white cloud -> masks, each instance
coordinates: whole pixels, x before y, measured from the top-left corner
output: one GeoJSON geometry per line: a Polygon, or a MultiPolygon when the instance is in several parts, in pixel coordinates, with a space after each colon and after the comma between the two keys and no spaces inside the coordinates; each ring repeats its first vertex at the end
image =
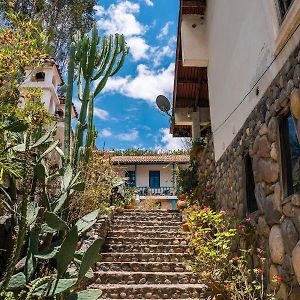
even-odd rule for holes
{"type": "Polygon", "coordinates": [[[174,23],[173,22],[169,22],[171,21],[167,22],[161,30],[159,34],[157,35],[157,39],[162,39],[168,35],[169,33],[170,26],[174,23]]]}
{"type": "Polygon", "coordinates": [[[161,136],[160,141],[160,145],[156,145],[155,148],[157,150],[162,150],[166,151],[175,150],[187,150],[187,143],[185,138],[174,138],[169,132],[170,129],[168,128],[161,128],[159,132],[160,132],[161,136]]]}
{"type": "Polygon", "coordinates": [[[120,77],[114,77],[110,78],[103,92],[117,92],[129,97],[136,99],[141,99],[147,101],[151,103],[155,102],[157,95],[162,94],[170,97],[173,91],[174,69],[175,65],[172,62],[166,69],[154,70],[150,70],[147,66],[142,64],[138,65],[137,70],[138,73],[136,77],[127,76],[126,78],[120,77]]]}
{"type": "Polygon", "coordinates": [[[146,27],[144,26],[136,19],[135,14],[139,13],[140,9],[140,5],[129,1],[123,1],[116,4],[111,4],[108,9],[103,12],[103,10],[98,8],[98,10],[95,14],[101,18],[97,21],[97,26],[107,34],[122,33],[127,37],[137,35],[142,35],[146,31],[146,27]],[[97,13],[100,11],[100,14],[97,13]]]}
{"type": "MultiPolygon", "coordinates": [[[[95,107],[94,108],[94,116],[99,118],[103,120],[107,120],[109,116],[109,113],[105,110],[95,107]]],[[[78,100],[73,100],[73,102],[75,106],[75,107],[79,114],[81,107],[81,102],[77,99],[78,100]]]]}
{"type": "Polygon", "coordinates": [[[129,133],[122,133],[117,135],[117,137],[119,140],[126,141],[133,141],[137,139],[139,135],[138,131],[136,129],[132,129],[129,133]]]}
{"type": "Polygon", "coordinates": [[[94,110],[94,116],[99,118],[103,120],[107,120],[109,116],[109,113],[105,110],[98,108],[95,107],[94,110]]]}
{"type": "Polygon", "coordinates": [[[164,57],[171,57],[175,55],[175,49],[170,47],[169,45],[168,45],[161,48],[157,51],[157,55],[155,55],[153,60],[154,62],[154,66],[156,67],[160,65],[163,60],[164,57]]]}
{"type": "Polygon", "coordinates": [[[150,48],[151,48],[142,37],[134,36],[132,37],[127,38],[127,43],[130,48],[130,52],[132,56],[134,61],[137,61],[143,59],[147,59],[149,58],[148,53],[150,48]]]}
{"type": "Polygon", "coordinates": [[[112,136],[112,132],[108,129],[102,129],[104,130],[100,131],[99,136],[102,137],[108,137],[112,136]]]}
{"type": "Polygon", "coordinates": [[[105,11],[104,7],[99,5],[95,5],[94,7],[95,13],[98,17],[103,16],[103,15],[105,11]]]}
{"type": "Polygon", "coordinates": [[[145,3],[149,6],[153,6],[154,5],[153,0],[145,0],[145,3]]]}

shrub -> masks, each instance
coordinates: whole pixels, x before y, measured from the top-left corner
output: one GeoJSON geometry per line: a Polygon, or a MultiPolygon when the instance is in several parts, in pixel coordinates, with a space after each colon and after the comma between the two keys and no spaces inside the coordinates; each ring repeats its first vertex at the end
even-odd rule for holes
{"type": "Polygon", "coordinates": [[[81,176],[83,181],[85,182],[85,188],[83,193],[79,193],[74,196],[71,201],[70,210],[70,216],[71,220],[76,219],[96,209],[100,209],[100,211],[104,212],[109,208],[112,194],[113,186],[113,182],[117,175],[114,171],[108,159],[107,159],[102,156],[94,154],[90,161],[87,165],[81,176]]]}

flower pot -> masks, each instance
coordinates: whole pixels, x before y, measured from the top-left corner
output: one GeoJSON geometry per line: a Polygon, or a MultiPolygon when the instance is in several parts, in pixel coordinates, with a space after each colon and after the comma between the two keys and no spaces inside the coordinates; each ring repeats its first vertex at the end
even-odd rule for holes
{"type": "Polygon", "coordinates": [[[189,232],[187,231],[189,231],[189,227],[187,223],[182,223],[182,227],[183,231],[189,232]]]}
{"type": "Polygon", "coordinates": [[[118,213],[123,213],[125,209],[126,208],[121,207],[117,207],[116,210],[118,213]]]}
{"type": "Polygon", "coordinates": [[[177,200],[177,208],[178,210],[182,210],[186,208],[187,206],[187,202],[183,200],[179,200],[178,202],[177,200]]]}

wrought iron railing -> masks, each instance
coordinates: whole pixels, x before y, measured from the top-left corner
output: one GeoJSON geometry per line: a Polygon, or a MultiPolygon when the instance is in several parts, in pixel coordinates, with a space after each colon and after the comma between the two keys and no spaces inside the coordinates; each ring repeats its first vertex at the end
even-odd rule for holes
{"type": "Polygon", "coordinates": [[[161,187],[157,188],[143,187],[136,187],[140,190],[139,195],[142,196],[169,196],[174,195],[175,191],[173,187],[161,187]]]}

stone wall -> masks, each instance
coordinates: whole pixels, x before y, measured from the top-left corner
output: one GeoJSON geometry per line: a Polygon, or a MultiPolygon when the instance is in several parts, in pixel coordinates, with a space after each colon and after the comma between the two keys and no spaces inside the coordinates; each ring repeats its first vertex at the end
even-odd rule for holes
{"type": "MultiPolygon", "coordinates": [[[[291,197],[284,198],[281,167],[280,143],[278,125],[278,117],[290,110],[290,97],[292,93],[300,101],[299,83],[300,79],[300,53],[298,47],[289,58],[255,108],[249,116],[231,144],[210,171],[213,175],[213,180],[216,192],[216,202],[218,207],[233,211],[243,218],[247,213],[245,185],[245,175],[244,156],[249,154],[252,160],[253,173],[255,181],[255,194],[259,211],[253,214],[257,224],[257,229],[260,245],[264,244],[269,253],[268,262],[269,289],[271,288],[273,275],[277,274],[291,280],[292,292],[287,284],[281,283],[277,288],[277,297],[281,299],[300,299],[300,195],[295,194],[291,197]]],[[[199,177],[203,176],[208,169],[206,159],[202,159],[199,168],[199,177]]]]}

